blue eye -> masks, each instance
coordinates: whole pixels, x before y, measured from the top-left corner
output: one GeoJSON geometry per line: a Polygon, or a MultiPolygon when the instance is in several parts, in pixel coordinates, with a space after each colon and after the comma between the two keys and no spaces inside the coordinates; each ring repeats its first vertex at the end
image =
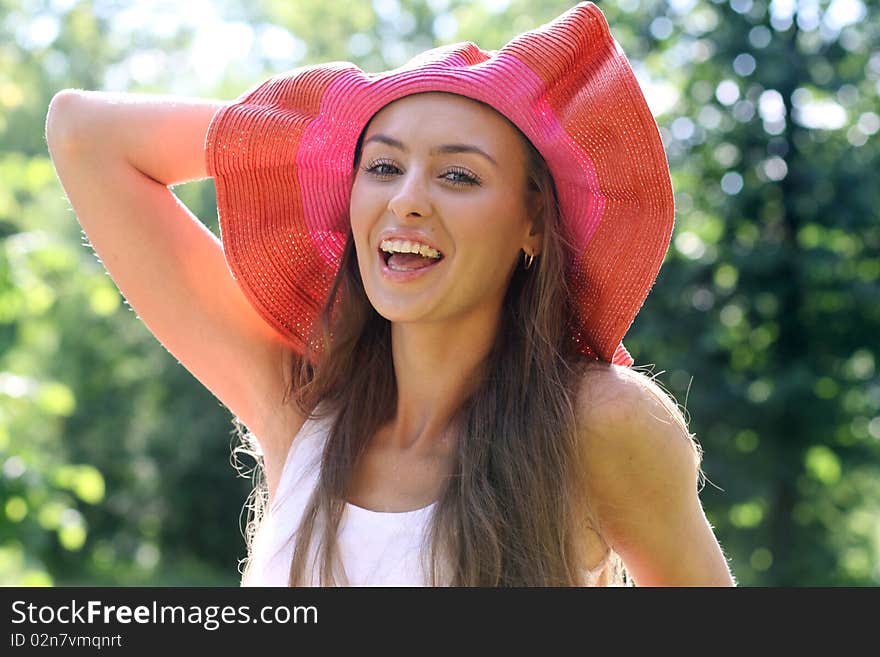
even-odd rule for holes
{"type": "Polygon", "coordinates": [[[465,170],[456,168],[448,170],[444,175],[444,178],[454,185],[480,185],[480,180],[465,170]],[[457,178],[451,178],[446,176],[454,176],[457,178]]]}
{"type": "MultiPolygon", "coordinates": [[[[465,169],[455,167],[448,170],[440,176],[440,179],[445,181],[454,186],[477,186],[481,184],[481,180],[465,169]]],[[[387,160],[375,160],[360,168],[366,173],[379,178],[387,178],[401,173],[401,169],[392,162],[387,160]]]]}
{"type": "Polygon", "coordinates": [[[363,171],[380,177],[386,177],[401,172],[398,168],[388,161],[377,160],[372,162],[366,166],[361,167],[363,171]]]}

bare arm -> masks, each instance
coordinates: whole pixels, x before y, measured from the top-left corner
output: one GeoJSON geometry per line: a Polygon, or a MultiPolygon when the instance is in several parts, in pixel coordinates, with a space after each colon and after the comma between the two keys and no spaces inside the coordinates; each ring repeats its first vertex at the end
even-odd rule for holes
{"type": "Polygon", "coordinates": [[[221,102],[175,97],[63,90],[54,96],[48,112],[46,132],[51,157],[78,220],[95,251],[127,301],[161,343],[258,437],[266,457],[267,478],[272,489],[280,467],[275,467],[302,421],[298,412],[287,410],[281,415],[283,345],[278,336],[253,309],[227,269],[220,241],[181,203],[167,186],[206,177],[204,146],[207,129],[221,102]]]}
{"type": "Polygon", "coordinates": [[[204,143],[208,126],[215,112],[223,106],[224,102],[183,97],[70,90],[57,93],[50,105],[46,128],[49,148],[65,190],[76,194],[78,184],[83,177],[67,170],[66,165],[73,155],[78,166],[88,166],[97,161],[105,163],[110,159],[122,160],[140,173],[165,186],[207,177],[204,159],[204,143]]]}
{"type": "Polygon", "coordinates": [[[733,586],[735,582],[720,546],[704,513],[698,495],[698,479],[700,456],[677,409],[661,389],[646,377],[625,368],[611,366],[588,381],[579,404],[589,497],[597,516],[603,537],[622,559],[627,570],[638,586],[733,586]]]}

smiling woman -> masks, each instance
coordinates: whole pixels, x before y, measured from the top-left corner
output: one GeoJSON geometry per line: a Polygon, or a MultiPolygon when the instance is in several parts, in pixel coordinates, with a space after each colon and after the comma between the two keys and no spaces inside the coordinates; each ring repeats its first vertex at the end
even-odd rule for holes
{"type": "Polygon", "coordinates": [[[265,81],[232,103],[111,97],[86,92],[61,92],[52,103],[47,129],[53,159],[83,227],[119,287],[155,335],[249,430],[244,438],[265,471],[251,525],[244,585],[722,585],[734,583],[696,494],[701,454],[676,406],[651,380],[628,368],[634,363],[621,341],[653,284],[669,244],[673,211],[669,172],[657,129],[631,69],[595,5],[582,3],[548,25],[521,35],[494,53],[465,42],[427,52],[399,69],[374,76],[340,63],[298,69],[265,81]],[[205,174],[215,178],[222,244],[181,208],[165,186],[205,174]]]}
{"type": "MultiPolygon", "coordinates": [[[[466,344],[476,346],[475,362],[481,360],[495,331],[502,302],[521,252],[537,255],[541,239],[528,210],[536,205],[537,191],[527,186],[526,165],[529,155],[525,140],[507,120],[484,104],[453,94],[425,93],[405,97],[386,106],[369,122],[351,195],[350,219],[363,286],[374,309],[387,320],[420,331],[421,358],[438,348],[450,349],[460,333],[466,344]],[[385,240],[398,240],[410,252],[406,242],[424,245],[444,255],[441,259],[426,263],[421,256],[374,258],[377,247],[385,240]]],[[[471,360],[454,346],[461,364],[471,360]]],[[[395,341],[408,344],[411,339],[398,334],[395,341]]]]}

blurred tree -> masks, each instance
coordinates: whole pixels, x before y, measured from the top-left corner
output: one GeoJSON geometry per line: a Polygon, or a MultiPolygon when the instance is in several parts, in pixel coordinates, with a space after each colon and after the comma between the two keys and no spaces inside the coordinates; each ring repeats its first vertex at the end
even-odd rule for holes
{"type": "MultiPolygon", "coordinates": [[[[190,39],[184,26],[167,35],[125,40],[124,33],[114,32],[122,7],[86,2],[4,2],[0,11],[0,141],[0,233],[4,243],[0,255],[0,485],[0,582],[8,584],[173,584],[236,583],[235,564],[244,555],[236,513],[251,488],[229,468],[229,415],[157,342],[129,310],[95,256],[80,244],[82,235],[53,172],[42,133],[46,112],[52,95],[64,87],[102,89],[123,70],[137,70],[141,49],[161,49],[168,57],[186,52],[190,39]]],[[[211,183],[201,183],[202,189],[186,190],[187,202],[204,217],[213,214],[211,183]]],[[[165,83],[157,78],[154,88],[129,82],[132,91],[159,90],[165,83]]]]}
{"type": "Polygon", "coordinates": [[[636,333],[658,363],[674,366],[673,383],[680,389],[689,372],[696,384],[691,390],[693,427],[707,450],[706,469],[725,491],[720,497],[707,487],[704,498],[741,583],[772,585],[854,585],[880,582],[880,390],[876,368],[880,313],[880,226],[878,222],[878,88],[880,53],[877,49],[878,20],[859,0],[764,2],[749,0],[711,2],[673,1],[648,24],[651,69],[674,86],[674,102],[661,119],[677,193],[678,221],[669,262],[656,285],[663,292],[650,298],[636,333]]]}

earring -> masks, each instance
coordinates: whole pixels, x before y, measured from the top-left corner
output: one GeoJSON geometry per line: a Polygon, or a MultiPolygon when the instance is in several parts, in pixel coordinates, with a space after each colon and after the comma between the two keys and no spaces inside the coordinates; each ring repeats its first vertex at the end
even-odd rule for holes
{"type": "Polygon", "coordinates": [[[524,252],[524,265],[526,270],[528,270],[532,265],[535,257],[533,254],[529,254],[524,252]]]}

